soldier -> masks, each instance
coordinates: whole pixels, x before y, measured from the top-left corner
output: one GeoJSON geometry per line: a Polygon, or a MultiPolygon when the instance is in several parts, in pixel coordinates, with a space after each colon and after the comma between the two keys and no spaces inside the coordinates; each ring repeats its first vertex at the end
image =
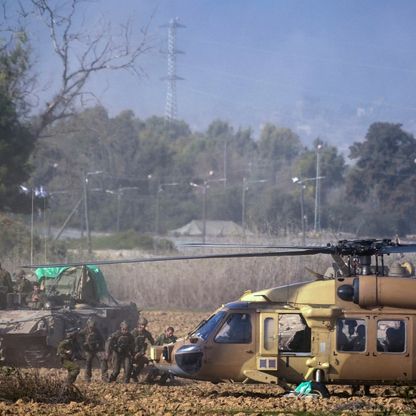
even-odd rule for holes
{"type": "Polygon", "coordinates": [[[146,328],[148,322],[146,318],[140,318],[138,322],[137,327],[132,332],[134,339],[134,353],[132,377],[134,381],[138,381],[137,378],[141,371],[148,362],[148,358],[146,356],[146,352],[149,341],[152,346],[155,342],[152,335],[146,328]]]}
{"type": "Polygon", "coordinates": [[[175,343],[177,339],[177,338],[174,334],[174,329],[172,326],[168,326],[163,334],[160,335],[157,339],[155,345],[162,345],[166,344],[175,343]]]}
{"type": "Polygon", "coordinates": [[[132,357],[134,353],[134,337],[129,331],[127,322],[123,321],[120,325],[120,330],[112,334],[109,338],[107,356],[112,352],[114,356],[113,359],[114,367],[109,379],[109,382],[114,382],[118,377],[122,364],[124,367],[124,382],[129,383],[131,375],[132,365],[132,357]]]}
{"type": "Polygon", "coordinates": [[[65,339],[59,343],[57,350],[57,355],[61,358],[62,366],[66,369],[68,373],[67,378],[67,384],[70,385],[74,383],[80,371],[80,367],[75,361],[79,356],[79,346],[76,339],[77,332],[75,329],[71,329],[67,331],[66,330],[65,339]]]}
{"type": "Polygon", "coordinates": [[[83,340],[83,344],[82,345],[86,360],[85,375],[85,381],[90,383],[92,375],[92,364],[95,357],[96,357],[100,365],[101,371],[101,377],[103,381],[107,381],[107,361],[104,356],[104,339],[97,327],[96,322],[91,316],[87,321],[86,325],[79,333],[83,340]]]}
{"type": "Polygon", "coordinates": [[[27,299],[27,303],[30,307],[35,309],[39,309],[43,308],[45,301],[45,297],[44,293],[41,289],[40,284],[36,281],[33,285],[33,290],[31,294],[25,299],[27,299]]]}
{"type": "Polygon", "coordinates": [[[32,284],[26,277],[26,273],[22,268],[16,275],[15,288],[15,292],[21,295],[22,302],[23,301],[24,301],[28,295],[32,292],[33,289],[32,284]]]}
{"type": "Polygon", "coordinates": [[[13,285],[12,280],[10,274],[7,270],[3,269],[0,262],[0,309],[3,309],[7,307],[7,294],[13,292],[13,285]]]}

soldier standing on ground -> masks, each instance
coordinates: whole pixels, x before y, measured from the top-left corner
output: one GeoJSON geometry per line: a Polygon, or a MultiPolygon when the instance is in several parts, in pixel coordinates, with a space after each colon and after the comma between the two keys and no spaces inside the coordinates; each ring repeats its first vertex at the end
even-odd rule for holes
{"type": "Polygon", "coordinates": [[[123,321],[120,325],[120,329],[111,335],[109,339],[107,355],[111,353],[113,354],[114,366],[108,382],[114,382],[117,378],[123,365],[124,369],[124,382],[129,383],[131,375],[132,365],[132,359],[134,352],[134,337],[129,331],[127,322],[123,321]]]}
{"type": "Polygon", "coordinates": [[[174,329],[172,326],[168,326],[163,334],[160,335],[157,339],[155,345],[162,345],[166,344],[175,343],[177,339],[177,338],[174,334],[174,329]]]}
{"type": "Polygon", "coordinates": [[[146,318],[140,318],[138,322],[137,327],[132,332],[134,339],[134,353],[132,377],[134,381],[138,381],[138,376],[144,367],[149,361],[146,356],[146,352],[148,344],[153,345],[155,342],[152,335],[146,328],[148,322],[146,318]]]}
{"type": "Polygon", "coordinates": [[[101,377],[103,381],[107,381],[107,361],[104,356],[104,339],[102,335],[97,327],[96,322],[91,316],[87,321],[86,325],[79,333],[83,340],[83,344],[82,345],[86,360],[85,373],[85,381],[90,383],[92,375],[92,366],[94,358],[98,358],[97,359],[100,365],[101,371],[101,377]]]}
{"type": "Polygon", "coordinates": [[[68,373],[67,378],[67,384],[70,385],[74,383],[80,371],[80,366],[74,361],[78,358],[79,352],[79,347],[76,340],[77,332],[75,329],[67,330],[66,334],[65,339],[59,343],[57,350],[57,354],[61,359],[62,364],[63,368],[67,370],[68,373]]]}

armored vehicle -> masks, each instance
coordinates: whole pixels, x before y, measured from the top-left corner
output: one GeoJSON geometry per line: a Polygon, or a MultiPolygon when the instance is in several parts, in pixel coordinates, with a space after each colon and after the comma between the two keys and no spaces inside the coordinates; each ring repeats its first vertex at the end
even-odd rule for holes
{"type": "Polygon", "coordinates": [[[89,317],[93,316],[102,334],[107,337],[118,328],[121,321],[126,320],[131,327],[136,324],[139,314],[135,304],[122,305],[115,300],[109,292],[102,272],[98,267],[89,265],[85,266],[39,268],[35,270],[36,277],[39,288],[38,293],[26,294],[7,294],[7,308],[0,311],[0,365],[40,367],[53,367],[57,365],[56,349],[68,329],[77,329],[83,327],[89,317]]]}

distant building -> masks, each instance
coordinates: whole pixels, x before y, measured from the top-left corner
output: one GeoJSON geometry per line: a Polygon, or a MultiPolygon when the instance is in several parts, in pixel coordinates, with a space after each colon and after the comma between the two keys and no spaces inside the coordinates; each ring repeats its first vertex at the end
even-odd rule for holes
{"type": "MultiPolygon", "coordinates": [[[[234,222],[232,221],[206,220],[206,236],[216,237],[220,237],[243,236],[244,232],[243,228],[234,222]]],[[[193,220],[185,225],[179,228],[169,231],[168,235],[175,237],[187,236],[192,237],[197,237],[202,236],[203,232],[203,220],[193,220]]],[[[252,235],[251,231],[246,230],[246,234],[252,235]]]]}

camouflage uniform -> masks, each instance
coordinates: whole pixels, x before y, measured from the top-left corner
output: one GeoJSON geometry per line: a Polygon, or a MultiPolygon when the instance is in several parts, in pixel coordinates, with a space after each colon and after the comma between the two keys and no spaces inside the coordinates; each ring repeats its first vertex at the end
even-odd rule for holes
{"type": "MultiPolygon", "coordinates": [[[[157,338],[155,345],[162,345],[167,344],[174,343],[177,341],[177,337],[172,333],[172,335],[167,335],[166,332],[162,334],[157,338]]],[[[167,331],[169,329],[168,327],[167,331]]]]}
{"type": "Polygon", "coordinates": [[[32,284],[26,277],[26,273],[22,270],[16,275],[15,290],[16,293],[21,295],[21,300],[23,304],[27,300],[27,296],[31,293],[33,289],[32,284]]]}
{"type": "Polygon", "coordinates": [[[7,294],[13,292],[13,285],[11,277],[9,272],[1,267],[1,263],[0,266],[0,309],[5,309],[7,306],[7,294]]]}
{"type": "Polygon", "coordinates": [[[80,366],[74,361],[78,357],[79,347],[76,340],[76,331],[68,331],[65,339],[59,343],[57,350],[57,355],[61,358],[62,366],[66,369],[68,373],[67,378],[67,384],[69,385],[74,383],[80,371],[80,366]]]}
{"type": "MultiPolygon", "coordinates": [[[[26,302],[28,306],[34,309],[41,309],[43,308],[46,301],[46,297],[44,293],[40,289],[36,290],[35,287],[30,295],[26,297],[26,302]]],[[[36,286],[40,286],[37,284],[33,285],[36,286]]]]}
{"type": "Polygon", "coordinates": [[[93,359],[96,357],[99,362],[101,370],[101,377],[103,381],[107,381],[107,372],[108,370],[107,361],[104,356],[104,339],[102,335],[98,329],[94,320],[89,319],[84,329],[79,332],[79,334],[83,339],[83,343],[82,345],[86,360],[85,375],[85,379],[87,382],[91,381],[92,373],[92,367],[93,359]]]}
{"type": "Polygon", "coordinates": [[[124,369],[124,382],[129,383],[131,375],[132,365],[132,357],[134,353],[134,337],[128,330],[128,326],[126,322],[122,322],[120,326],[120,330],[112,334],[109,339],[107,355],[113,352],[113,363],[114,367],[109,379],[110,382],[114,382],[117,378],[123,365],[124,369]]]}
{"type": "Polygon", "coordinates": [[[133,330],[132,334],[134,338],[134,357],[133,361],[134,367],[133,366],[132,376],[133,380],[137,381],[138,376],[144,367],[149,361],[146,356],[146,352],[148,344],[148,341],[152,346],[155,342],[151,333],[145,329],[148,322],[145,318],[141,318],[138,323],[138,327],[133,330]]]}

